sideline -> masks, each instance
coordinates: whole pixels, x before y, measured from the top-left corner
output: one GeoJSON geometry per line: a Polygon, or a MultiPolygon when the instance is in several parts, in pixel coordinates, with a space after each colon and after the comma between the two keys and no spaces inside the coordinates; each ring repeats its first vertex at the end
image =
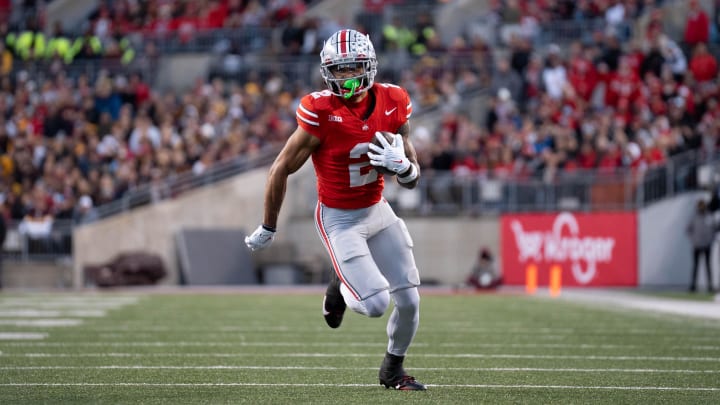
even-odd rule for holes
{"type": "Polygon", "coordinates": [[[559,299],[564,299],[579,302],[585,302],[597,304],[609,304],[621,307],[677,315],[720,320],[720,296],[716,294],[715,301],[699,301],[676,298],[666,298],[639,294],[638,292],[623,290],[597,289],[564,289],[559,299]]]}

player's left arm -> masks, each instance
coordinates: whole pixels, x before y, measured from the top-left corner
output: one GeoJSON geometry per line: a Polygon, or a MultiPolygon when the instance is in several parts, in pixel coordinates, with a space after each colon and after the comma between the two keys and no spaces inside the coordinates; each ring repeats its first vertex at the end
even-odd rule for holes
{"type": "Polygon", "coordinates": [[[407,189],[412,189],[416,187],[420,176],[420,169],[416,151],[409,138],[410,130],[410,125],[408,120],[397,129],[397,133],[401,135],[403,139],[404,149],[405,154],[411,164],[409,168],[402,173],[399,173],[396,177],[398,184],[407,189]]]}

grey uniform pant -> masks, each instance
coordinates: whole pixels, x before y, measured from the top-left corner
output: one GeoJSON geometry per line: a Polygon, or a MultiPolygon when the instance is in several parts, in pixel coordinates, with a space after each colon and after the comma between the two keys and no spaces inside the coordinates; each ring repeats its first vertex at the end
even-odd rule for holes
{"type": "Polygon", "coordinates": [[[387,329],[390,341],[387,351],[396,355],[404,355],[417,329],[419,318],[419,298],[416,287],[420,284],[419,275],[412,252],[413,241],[403,220],[396,216],[389,204],[384,199],[374,205],[363,209],[347,210],[331,208],[318,203],[315,218],[318,233],[330,256],[335,272],[342,281],[341,292],[350,310],[367,316],[376,317],[382,316],[389,304],[390,297],[394,302],[395,306],[389,320],[387,329]]]}

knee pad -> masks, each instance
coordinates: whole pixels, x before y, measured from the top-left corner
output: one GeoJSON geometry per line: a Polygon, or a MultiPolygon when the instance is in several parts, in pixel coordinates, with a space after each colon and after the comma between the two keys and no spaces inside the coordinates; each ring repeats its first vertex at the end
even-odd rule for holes
{"type": "Polygon", "coordinates": [[[379,317],[383,315],[389,305],[390,297],[388,290],[383,290],[365,299],[360,301],[356,299],[345,285],[343,284],[340,289],[346,303],[351,310],[360,314],[371,317],[379,317]]]}
{"type": "Polygon", "coordinates": [[[368,298],[363,301],[365,305],[367,312],[367,316],[372,317],[379,317],[383,315],[387,309],[389,304],[390,299],[389,292],[385,290],[368,298]]]}

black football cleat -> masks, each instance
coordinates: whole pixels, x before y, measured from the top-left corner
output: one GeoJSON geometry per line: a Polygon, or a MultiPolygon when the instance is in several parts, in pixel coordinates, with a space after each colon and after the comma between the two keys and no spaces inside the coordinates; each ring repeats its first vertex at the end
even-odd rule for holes
{"type": "Polygon", "coordinates": [[[425,391],[426,389],[425,385],[415,380],[415,378],[408,375],[404,375],[399,379],[393,382],[385,381],[380,377],[380,384],[385,386],[386,389],[392,388],[397,390],[418,391],[425,391]]]}
{"type": "Polygon", "coordinates": [[[392,388],[397,390],[420,391],[426,390],[425,385],[415,380],[415,377],[407,375],[402,366],[404,356],[397,356],[387,353],[379,372],[379,383],[387,389],[392,388]]]}
{"type": "Polygon", "coordinates": [[[329,327],[333,328],[337,328],[341,325],[346,308],[346,304],[340,290],[340,281],[336,273],[333,272],[333,276],[328,285],[323,301],[323,312],[324,318],[329,327]]]}

